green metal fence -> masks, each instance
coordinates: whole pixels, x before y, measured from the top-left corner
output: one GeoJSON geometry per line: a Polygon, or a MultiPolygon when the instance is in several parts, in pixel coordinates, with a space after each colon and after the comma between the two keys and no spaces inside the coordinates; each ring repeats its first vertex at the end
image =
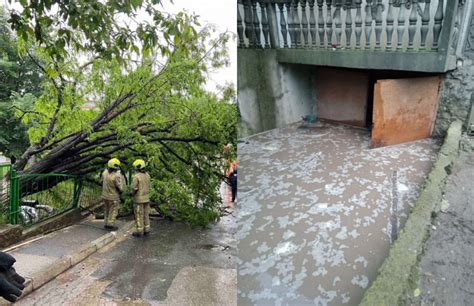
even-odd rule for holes
{"type": "Polygon", "coordinates": [[[79,196],[78,206],[82,208],[87,209],[97,205],[101,202],[101,195],[102,189],[101,185],[96,182],[83,179],[82,182],[82,188],[80,192],[80,198],[79,196]]]}
{"type": "Polygon", "coordinates": [[[10,176],[10,203],[9,220],[11,224],[21,224],[25,226],[30,226],[49,218],[74,208],[78,207],[79,199],[82,188],[82,181],[80,177],[72,175],[55,173],[43,174],[31,174],[17,175],[13,169],[10,176]]]}
{"type": "Polygon", "coordinates": [[[19,175],[8,165],[0,165],[0,176],[1,180],[0,191],[0,223],[21,224],[26,227],[36,224],[57,215],[78,207],[87,209],[99,203],[101,190],[100,185],[81,176],[57,173],[39,174],[23,174],[19,175]]]}
{"type": "Polygon", "coordinates": [[[10,181],[9,177],[11,168],[10,164],[0,164],[0,224],[9,223],[9,205],[10,185],[10,181]]]}

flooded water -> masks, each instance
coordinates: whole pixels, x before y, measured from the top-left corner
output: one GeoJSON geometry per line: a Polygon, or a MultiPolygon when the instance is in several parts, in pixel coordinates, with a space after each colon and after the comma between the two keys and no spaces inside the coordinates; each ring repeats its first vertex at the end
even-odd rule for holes
{"type": "Polygon", "coordinates": [[[238,226],[235,238],[238,242],[238,305],[256,304],[291,305],[357,305],[387,254],[391,242],[404,222],[435,159],[439,146],[434,140],[428,139],[385,148],[369,149],[370,133],[365,130],[323,123],[319,128],[300,129],[295,125],[287,128],[277,129],[246,139],[238,146],[239,166],[239,201],[236,209],[238,226]]]}

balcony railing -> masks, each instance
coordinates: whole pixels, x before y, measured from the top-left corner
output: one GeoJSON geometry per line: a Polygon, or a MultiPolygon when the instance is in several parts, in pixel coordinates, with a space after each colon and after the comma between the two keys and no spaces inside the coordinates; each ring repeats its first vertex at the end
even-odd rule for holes
{"type": "MultiPolygon", "coordinates": [[[[459,4],[459,0],[262,0],[238,0],[237,25],[240,48],[274,48],[282,50],[306,50],[292,56],[287,52],[280,52],[279,59],[287,59],[295,57],[293,61],[298,62],[298,58],[309,58],[308,51],[335,51],[362,51],[351,53],[357,57],[364,57],[359,53],[376,54],[380,52],[394,54],[429,54],[431,59],[445,63],[451,50],[456,48],[456,36],[459,26],[459,4]]],[[[445,71],[450,65],[436,65],[435,70],[445,71]]],[[[412,59],[419,56],[408,55],[412,59]]]]}

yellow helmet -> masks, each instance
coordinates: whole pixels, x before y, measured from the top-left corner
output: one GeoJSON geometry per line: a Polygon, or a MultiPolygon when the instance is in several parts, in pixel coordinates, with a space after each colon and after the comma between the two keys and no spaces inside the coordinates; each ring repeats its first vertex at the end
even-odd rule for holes
{"type": "Polygon", "coordinates": [[[140,159],[138,159],[133,162],[133,167],[136,169],[144,169],[146,165],[144,160],[140,159]]]}
{"type": "Polygon", "coordinates": [[[113,158],[108,161],[108,168],[115,169],[119,169],[120,165],[121,165],[120,160],[116,158],[113,158]]]}

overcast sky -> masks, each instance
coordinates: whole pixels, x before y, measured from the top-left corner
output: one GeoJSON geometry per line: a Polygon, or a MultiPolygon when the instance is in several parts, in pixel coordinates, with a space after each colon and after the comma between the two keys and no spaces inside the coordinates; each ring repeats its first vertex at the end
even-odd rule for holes
{"type": "MultiPolygon", "coordinates": [[[[214,25],[222,32],[227,30],[236,33],[236,0],[174,0],[174,4],[170,4],[169,0],[163,0],[163,5],[166,11],[170,13],[176,13],[183,10],[187,11],[189,13],[194,13],[200,16],[199,20],[201,25],[207,24],[209,23],[214,25]]],[[[206,87],[209,90],[216,91],[216,85],[224,85],[227,83],[237,84],[237,39],[229,42],[228,46],[231,62],[231,66],[222,69],[210,75],[210,79],[206,87]]]]}
{"type": "MultiPolygon", "coordinates": [[[[229,31],[236,34],[236,0],[174,0],[172,5],[169,0],[161,0],[165,11],[171,13],[177,13],[184,10],[189,13],[194,13],[200,17],[199,20],[201,25],[210,24],[215,25],[218,31],[222,32],[229,31]]],[[[206,89],[217,92],[216,85],[224,85],[227,83],[233,83],[235,86],[237,82],[237,39],[229,41],[228,45],[231,63],[230,67],[223,68],[209,75],[209,79],[206,85],[206,89]]],[[[14,7],[19,9],[19,3],[8,4],[8,0],[3,0],[5,7],[14,7]]]]}

